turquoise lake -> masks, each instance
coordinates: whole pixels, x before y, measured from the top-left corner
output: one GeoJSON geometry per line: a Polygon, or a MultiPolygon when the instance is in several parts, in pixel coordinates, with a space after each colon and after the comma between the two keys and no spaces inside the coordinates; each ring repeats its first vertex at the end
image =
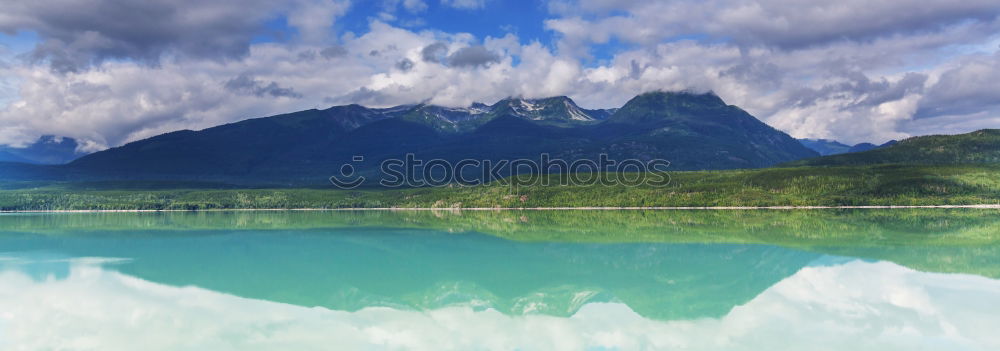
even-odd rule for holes
{"type": "Polygon", "coordinates": [[[140,344],[143,350],[350,350],[359,349],[454,350],[484,349],[513,350],[1000,350],[1000,210],[892,210],[674,211],[328,211],[0,214],[0,350],[133,350],[140,344]]]}

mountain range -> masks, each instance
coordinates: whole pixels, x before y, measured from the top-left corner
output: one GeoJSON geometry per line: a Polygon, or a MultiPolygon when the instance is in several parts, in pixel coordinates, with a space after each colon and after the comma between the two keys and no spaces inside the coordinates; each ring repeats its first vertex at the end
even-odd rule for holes
{"type": "Polygon", "coordinates": [[[893,140],[880,145],[869,143],[860,143],[852,146],[841,143],[835,140],[821,139],[798,139],[803,145],[817,152],[823,156],[835,155],[849,153],[862,152],[893,145],[899,141],[893,140]]]}
{"type": "Polygon", "coordinates": [[[292,184],[323,183],[348,163],[362,175],[377,175],[380,161],[412,154],[419,159],[441,159],[455,162],[464,159],[489,160],[536,159],[545,152],[553,159],[574,160],[594,160],[604,153],[614,160],[635,159],[640,160],[663,159],[671,162],[670,170],[702,170],[764,167],[819,155],[785,133],[771,127],[736,106],[729,105],[713,93],[655,92],[636,96],[619,109],[597,110],[583,109],[566,96],[540,99],[504,99],[492,105],[474,104],[463,109],[422,104],[383,108],[368,108],[354,104],[241,121],[197,131],[186,130],[171,132],[82,157],[66,165],[30,167],[8,163],[0,167],[7,179],[96,180],[186,180],[243,183],[292,184]],[[364,161],[355,163],[355,156],[363,157],[364,161]]]}
{"type": "Polygon", "coordinates": [[[619,109],[585,110],[566,97],[539,99],[504,99],[492,105],[479,104],[458,108],[421,104],[382,108],[348,105],[247,120],[196,131],[185,130],[168,133],[88,155],[60,165],[78,156],[76,141],[69,138],[44,137],[25,148],[0,148],[0,180],[141,180],[204,181],[235,184],[292,185],[324,184],[329,176],[339,174],[342,165],[351,164],[359,175],[379,177],[378,164],[383,160],[412,154],[420,160],[441,159],[454,162],[464,159],[489,160],[536,159],[543,152],[558,160],[593,160],[605,153],[612,159],[665,159],[671,162],[670,170],[704,170],[793,166],[825,166],[891,164],[967,164],[1000,163],[1000,130],[983,130],[967,134],[924,136],[876,145],[866,143],[850,146],[830,140],[796,140],[760,121],[737,107],[728,105],[714,94],[653,92],[636,96],[619,109]],[[354,156],[362,156],[365,161],[355,162],[354,156]]]}

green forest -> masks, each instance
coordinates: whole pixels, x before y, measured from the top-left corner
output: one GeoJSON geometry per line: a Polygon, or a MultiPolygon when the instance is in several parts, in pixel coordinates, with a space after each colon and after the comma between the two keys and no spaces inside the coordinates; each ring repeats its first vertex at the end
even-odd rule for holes
{"type": "MultiPolygon", "coordinates": [[[[742,170],[669,172],[670,182],[666,186],[586,185],[560,185],[560,179],[548,179],[550,185],[514,186],[501,181],[475,186],[453,186],[426,188],[390,189],[379,188],[347,190],[328,188],[233,188],[193,183],[145,182],[6,183],[0,193],[0,211],[58,210],[164,210],[341,208],[485,208],[592,207],[701,207],[818,206],[899,206],[1000,204],[1000,165],[889,165],[777,168],[742,170]]],[[[609,177],[634,177],[634,174],[613,174],[609,177]]],[[[544,177],[566,177],[566,175],[548,175],[544,177]]]]}

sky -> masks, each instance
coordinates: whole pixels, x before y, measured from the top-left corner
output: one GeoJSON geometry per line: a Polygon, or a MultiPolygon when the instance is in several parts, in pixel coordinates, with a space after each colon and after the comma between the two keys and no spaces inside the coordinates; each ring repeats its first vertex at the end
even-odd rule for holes
{"type": "Polygon", "coordinates": [[[993,0],[852,0],[830,1],[788,0],[541,0],[529,1],[465,0],[6,0],[0,15],[0,145],[23,146],[46,134],[76,138],[85,151],[95,151],[179,129],[200,129],[244,119],[352,103],[378,107],[422,102],[464,107],[474,102],[492,103],[506,97],[535,98],[566,95],[585,108],[619,107],[638,94],[651,91],[711,91],[793,137],[835,139],[846,143],[879,142],[927,134],[953,134],[1000,126],[1000,2],[993,0]]]}

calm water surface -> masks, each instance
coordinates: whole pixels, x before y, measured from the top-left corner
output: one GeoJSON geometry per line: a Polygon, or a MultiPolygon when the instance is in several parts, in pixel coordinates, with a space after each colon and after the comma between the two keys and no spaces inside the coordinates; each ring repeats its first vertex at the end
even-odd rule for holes
{"type": "Polygon", "coordinates": [[[50,214],[0,214],[0,350],[141,350],[518,349],[527,350],[630,349],[749,350],[1000,350],[1000,212],[993,210],[806,211],[277,212],[50,214]]]}

